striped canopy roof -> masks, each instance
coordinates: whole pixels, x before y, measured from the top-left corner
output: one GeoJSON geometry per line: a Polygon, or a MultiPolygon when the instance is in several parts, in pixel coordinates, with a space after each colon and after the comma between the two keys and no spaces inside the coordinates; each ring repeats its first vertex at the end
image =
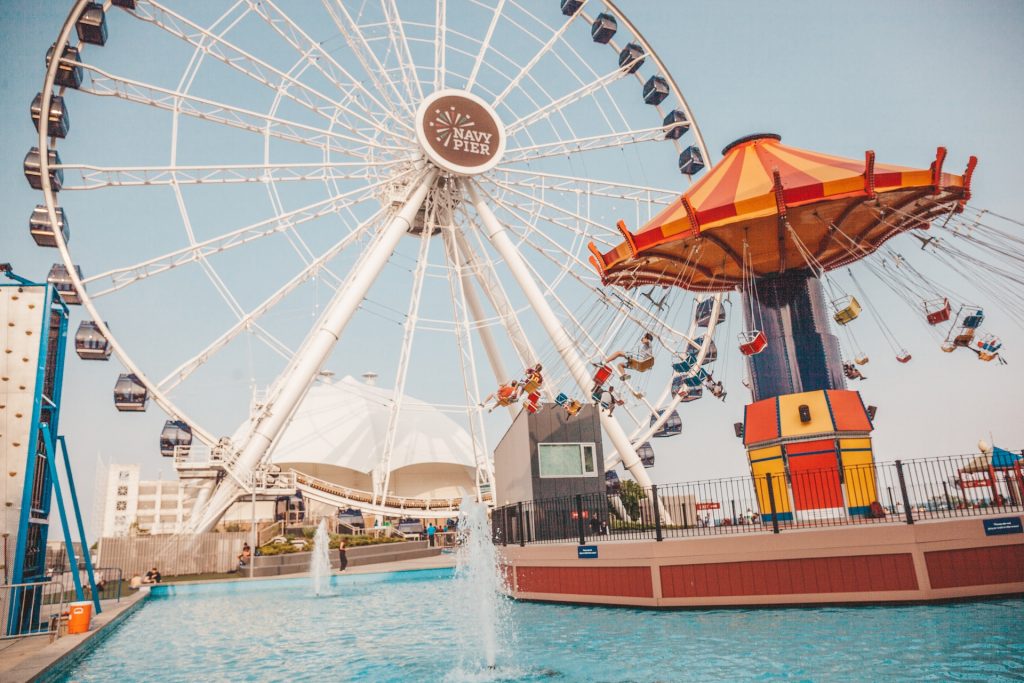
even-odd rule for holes
{"type": "Polygon", "coordinates": [[[759,134],[740,139],[723,150],[724,158],[677,200],[634,234],[620,221],[624,242],[605,254],[591,244],[591,261],[606,283],[629,287],[652,284],[676,285],[694,291],[726,291],[743,283],[745,263],[748,278],[815,266],[830,270],[862,258],[905,229],[926,228],[935,217],[961,208],[969,197],[970,178],[977,160],[972,156],[963,176],[942,172],[946,150],[939,147],[935,161],[926,170],[875,163],[873,152],[866,152],[864,162],[785,146],[778,135],[759,134]]]}

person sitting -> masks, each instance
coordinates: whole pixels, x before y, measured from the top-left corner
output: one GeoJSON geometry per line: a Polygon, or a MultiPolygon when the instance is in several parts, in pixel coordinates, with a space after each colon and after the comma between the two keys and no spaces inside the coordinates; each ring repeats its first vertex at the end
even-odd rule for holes
{"type": "Polygon", "coordinates": [[[724,401],[727,392],[725,392],[724,387],[721,381],[716,381],[710,374],[705,381],[705,385],[713,396],[724,401]]]}
{"type": "Polygon", "coordinates": [[[863,380],[867,379],[855,365],[851,363],[844,363],[843,368],[844,374],[847,379],[852,379],[863,380]]]}
{"type": "Polygon", "coordinates": [[[502,407],[507,406],[514,402],[518,399],[519,389],[519,382],[513,379],[510,383],[500,385],[498,389],[483,400],[479,407],[484,407],[493,400],[494,404],[489,407],[487,411],[489,413],[493,411],[497,407],[502,407]]]}
{"type": "Polygon", "coordinates": [[[162,576],[155,565],[151,570],[148,571],[142,581],[143,584],[154,584],[161,583],[162,580],[162,576]]]}
{"type": "Polygon", "coordinates": [[[251,548],[247,542],[243,544],[242,552],[238,556],[238,567],[245,567],[251,559],[252,555],[251,548]]]}
{"type": "Polygon", "coordinates": [[[538,363],[534,366],[526,369],[523,379],[521,383],[520,394],[529,394],[537,391],[543,383],[543,377],[542,373],[543,367],[538,363]]]}
{"type": "Polygon", "coordinates": [[[630,368],[645,372],[653,362],[653,333],[645,332],[640,340],[640,346],[634,354],[630,354],[623,350],[618,350],[607,357],[604,362],[607,364],[619,359],[623,360],[617,364],[620,380],[624,381],[630,378],[626,371],[630,368]]]}
{"type": "Polygon", "coordinates": [[[137,573],[132,576],[130,580],[129,587],[133,590],[137,590],[142,586],[143,581],[140,575],[137,573]]]}
{"type": "Polygon", "coordinates": [[[615,395],[613,386],[609,385],[601,391],[594,394],[595,404],[608,408],[608,415],[611,417],[616,407],[624,404],[624,400],[620,399],[615,395]]]}

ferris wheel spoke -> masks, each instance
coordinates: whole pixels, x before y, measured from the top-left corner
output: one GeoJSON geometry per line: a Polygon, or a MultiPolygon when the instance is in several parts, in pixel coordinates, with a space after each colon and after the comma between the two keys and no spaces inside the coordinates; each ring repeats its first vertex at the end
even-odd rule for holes
{"type": "Polygon", "coordinates": [[[295,229],[299,225],[338,212],[345,206],[352,206],[377,197],[372,189],[385,183],[381,182],[370,186],[315,202],[279,216],[257,222],[221,235],[141,262],[107,271],[83,280],[86,285],[102,281],[109,281],[108,288],[89,294],[93,298],[102,297],[139,281],[209,256],[233,249],[268,236],[295,229]]]}
{"type": "Polygon", "coordinates": [[[333,120],[337,111],[351,112],[344,104],[254,56],[220,35],[211,32],[154,0],[139,0],[134,13],[137,17],[192,45],[195,49],[211,56],[260,84],[283,95],[294,102],[329,121],[333,120]]]}
{"type": "Polygon", "coordinates": [[[299,123],[262,113],[112,74],[90,64],[80,63],[90,74],[90,84],[81,86],[80,91],[103,97],[113,97],[206,121],[342,154],[367,158],[367,154],[358,154],[352,149],[341,144],[345,143],[360,148],[369,148],[387,151],[404,151],[406,147],[381,144],[363,136],[357,137],[336,131],[299,123]]]}
{"type": "Polygon", "coordinates": [[[388,29],[388,37],[402,76],[403,83],[411,102],[419,102],[424,98],[421,83],[405,32],[403,23],[396,4],[394,0],[381,0],[382,9],[388,29]]]}
{"type": "Polygon", "coordinates": [[[486,54],[491,45],[495,29],[498,24],[505,6],[506,0],[498,0],[493,12],[488,28],[482,41],[466,84],[465,90],[471,91],[475,83],[486,54]]]}
{"type": "Polygon", "coordinates": [[[582,5],[573,15],[567,18],[542,47],[535,53],[527,64],[523,66],[507,85],[503,91],[491,102],[491,106],[496,110],[505,99],[533,69],[537,64],[558,42],[576,17],[581,14],[583,7],[582,5]]]}
{"type": "Polygon", "coordinates": [[[365,73],[378,92],[384,93],[390,90],[394,97],[393,106],[398,104],[409,118],[414,117],[414,110],[407,100],[399,91],[397,86],[391,78],[381,81],[381,75],[386,77],[387,71],[368,42],[357,24],[346,9],[342,0],[322,0],[323,5],[365,73]]]}
{"type": "MultiPolygon", "coordinates": [[[[279,289],[239,319],[224,333],[191,358],[182,363],[159,382],[158,387],[166,392],[175,388],[206,363],[240,334],[257,325],[260,318],[273,309],[306,281],[315,276],[334,258],[359,239],[366,235],[372,225],[386,213],[381,209],[358,226],[313,261],[305,265],[300,272],[279,289]]],[[[287,360],[295,354],[291,350],[271,347],[287,360]]]]}
{"type": "MultiPolygon", "coordinates": [[[[621,234],[615,229],[610,228],[587,217],[575,211],[570,210],[547,201],[535,195],[528,194],[518,189],[513,186],[491,178],[487,182],[502,190],[543,206],[596,229],[602,233],[618,238],[621,234]]],[[[583,237],[597,240],[609,246],[614,246],[614,243],[599,239],[587,231],[582,231],[577,228],[569,228],[583,237]]]]}
{"type": "MultiPolygon", "coordinates": [[[[390,465],[396,442],[406,383],[418,320],[422,292],[429,261],[429,251],[432,240],[433,224],[429,219],[420,238],[421,242],[413,278],[408,307],[403,326],[403,334],[398,365],[381,457],[374,479],[375,496],[374,505],[387,497],[390,480],[391,469],[390,465]]],[[[426,207],[425,217],[431,215],[430,207],[426,207]]]]}
{"type": "Polygon", "coordinates": [[[251,3],[253,12],[262,18],[302,56],[317,55],[316,59],[312,60],[313,66],[343,91],[346,86],[352,88],[350,98],[353,103],[359,103],[356,92],[373,104],[377,109],[372,111],[364,105],[360,107],[365,115],[349,110],[350,115],[374,128],[380,132],[391,137],[412,142],[414,138],[399,133],[382,125],[375,117],[383,115],[410,133],[414,130],[406,121],[395,115],[391,107],[384,104],[343,66],[334,57],[320,42],[314,40],[295,22],[271,0],[262,0],[257,3],[251,3]]]}
{"type": "Polygon", "coordinates": [[[85,164],[63,164],[51,166],[80,183],[66,182],[61,190],[70,191],[92,190],[111,187],[157,186],[166,185],[202,185],[252,183],[270,183],[294,181],[319,181],[335,178],[347,180],[368,180],[377,177],[366,168],[386,168],[402,162],[339,162],[236,165],[193,165],[146,167],[102,167],[85,164]],[[344,170],[350,168],[364,169],[362,173],[331,174],[332,169],[344,170]]]}
{"type": "Polygon", "coordinates": [[[514,121],[506,127],[506,133],[510,138],[520,131],[536,122],[549,117],[554,114],[561,112],[571,105],[593,95],[597,91],[605,89],[612,83],[630,75],[625,69],[620,67],[606,74],[547,104],[514,121]]]}
{"type": "Polygon", "coordinates": [[[553,142],[518,147],[507,150],[502,164],[530,162],[546,158],[566,156],[571,153],[579,153],[603,149],[612,148],[652,141],[664,140],[666,131],[672,126],[660,126],[656,127],[624,131],[615,131],[598,135],[581,137],[553,142]]]}
{"type": "MultiPolygon", "coordinates": [[[[616,291],[616,298],[614,302],[609,299],[593,274],[593,268],[552,238],[543,231],[529,231],[530,234],[519,235],[532,249],[558,267],[609,306],[620,306],[624,308],[623,314],[640,326],[656,326],[673,341],[687,345],[691,343],[689,337],[653,314],[642,302],[637,300],[629,290],[616,291]],[[531,236],[538,237],[548,243],[547,247],[533,240],[531,236]],[[569,267],[565,266],[568,258],[569,267]],[[560,255],[554,257],[553,252],[560,255]]],[[[479,188],[492,202],[519,220],[523,219],[521,210],[505,201],[487,193],[485,189],[479,188]]]]}
{"type": "Polygon", "coordinates": [[[447,0],[436,0],[435,13],[435,36],[434,45],[435,49],[434,66],[435,73],[434,84],[435,90],[440,90],[445,87],[446,77],[447,23],[447,0]]]}
{"type": "MultiPolygon", "coordinates": [[[[518,359],[524,368],[535,362],[536,354],[515,309],[499,277],[494,263],[487,256],[481,244],[477,251],[470,242],[462,226],[455,226],[454,231],[455,242],[461,257],[463,268],[472,274],[478,285],[497,315],[501,325],[512,345],[518,359]]],[[[464,207],[460,207],[462,215],[467,226],[472,225],[472,221],[464,207]]],[[[479,229],[470,231],[480,240],[479,229]]],[[[504,375],[502,381],[507,381],[508,377],[504,375]]]]}
{"type": "Polygon", "coordinates": [[[503,182],[509,185],[542,191],[549,191],[605,197],[630,201],[637,201],[665,207],[679,199],[679,191],[624,182],[572,176],[526,169],[520,169],[499,165],[492,171],[492,175],[499,173],[506,176],[503,182]],[[525,179],[517,180],[511,176],[525,179]]]}

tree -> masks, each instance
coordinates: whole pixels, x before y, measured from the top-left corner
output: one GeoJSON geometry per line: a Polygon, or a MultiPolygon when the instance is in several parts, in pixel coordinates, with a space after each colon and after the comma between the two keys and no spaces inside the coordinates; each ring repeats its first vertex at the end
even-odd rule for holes
{"type": "Polygon", "coordinates": [[[640,516],[640,501],[648,499],[645,490],[637,482],[630,480],[626,480],[621,483],[621,487],[619,495],[624,508],[630,517],[634,519],[640,516]]]}

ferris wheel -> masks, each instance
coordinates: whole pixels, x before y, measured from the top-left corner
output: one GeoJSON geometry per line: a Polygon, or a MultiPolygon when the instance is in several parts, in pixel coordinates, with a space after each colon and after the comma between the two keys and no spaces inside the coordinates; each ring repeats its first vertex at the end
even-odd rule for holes
{"type": "Polygon", "coordinates": [[[678,83],[628,17],[611,0],[380,2],[252,0],[219,3],[142,0],[76,1],[48,56],[45,80],[32,108],[40,139],[25,161],[26,177],[43,195],[30,224],[35,240],[61,253],[50,279],[85,312],[75,343],[82,359],[105,360],[113,353],[124,367],[114,392],[119,411],[142,411],[151,401],[168,415],[165,456],[195,439],[210,448],[220,472],[197,508],[192,528],[207,531],[242,493],[254,492],[278,438],[313,384],[330,369],[360,372],[372,363],[387,365],[394,387],[385,443],[372,493],[373,508],[387,511],[389,461],[407,386],[430,387],[429,402],[459,419],[472,437],[479,497],[490,481],[484,396],[540,363],[545,380],[508,409],[563,409],[594,400],[613,450],[605,454],[609,469],[619,462],[644,486],[654,457],[648,439],[679,433],[678,406],[699,396],[716,355],[715,328],[726,317],[721,294],[698,299],[676,288],[604,289],[590,259],[665,208],[709,161],[707,149],[678,83]],[[639,357],[638,341],[647,332],[652,359],[639,357]],[[610,403],[602,392],[612,382],[622,383],[610,403]],[[615,373],[616,351],[631,372],[615,373]]]}

